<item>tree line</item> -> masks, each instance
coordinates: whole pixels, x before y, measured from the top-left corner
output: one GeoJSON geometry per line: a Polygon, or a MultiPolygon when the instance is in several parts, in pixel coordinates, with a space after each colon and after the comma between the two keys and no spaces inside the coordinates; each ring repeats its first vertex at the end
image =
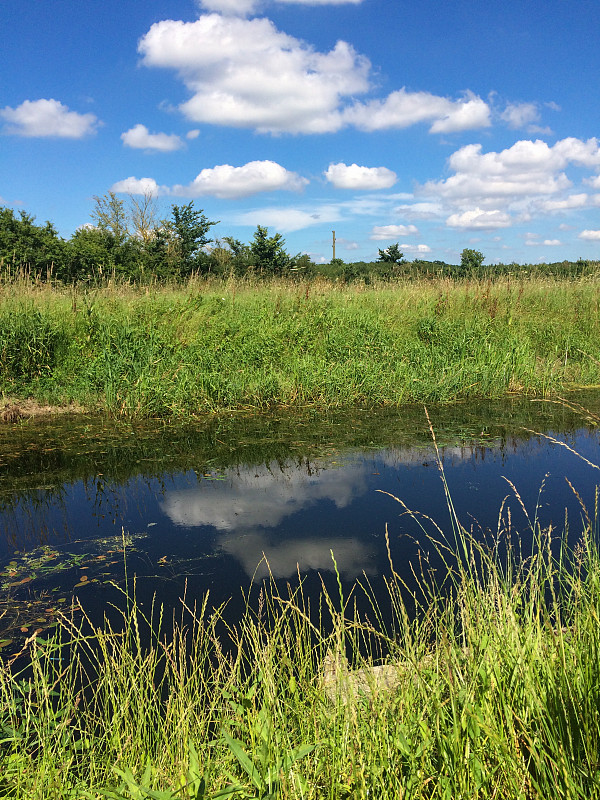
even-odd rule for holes
{"type": "Polygon", "coordinates": [[[51,221],[38,226],[33,216],[24,211],[17,213],[7,207],[0,207],[0,275],[14,274],[24,270],[43,280],[50,279],[71,283],[86,281],[103,281],[111,277],[136,281],[156,280],[161,281],[184,280],[194,274],[284,276],[324,277],[341,282],[384,280],[399,278],[489,278],[505,276],[546,275],[573,277],[598,272],[599,262],[580,259],[576,262],[561,261],[549,264],[521,265],[517,263],[484,265],[484,253],[467,248],[462,251],[460,264],[454,265],[442,261],[406,260],[397,243],[379,251],[377,260],[372,262],[345,262],[337,257],[327,264],[316,264],[305,254],[289,255],[282,234],[269,235],[267,227],[258,225],[250,242],[246,243],[229,236],[213,239],[210,231],[218,222],[209,220],[202,209],[195,209],[193,202],[183,205],[172,205],[169,218],[158,219],[155,197],[148,195],[129,198],[129,204],[110,191],[107,195],[95,197],[90,223],[82,226],[68,239],[61,238],[51,221]]]}

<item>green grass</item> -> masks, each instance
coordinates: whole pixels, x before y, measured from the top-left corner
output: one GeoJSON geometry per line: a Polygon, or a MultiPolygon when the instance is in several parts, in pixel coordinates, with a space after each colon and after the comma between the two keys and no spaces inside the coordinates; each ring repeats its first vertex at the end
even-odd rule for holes
{"type": "Polygon", "coordinates": [[[159,605],[145,615],[136,604],[132,584],[120,623],[97,625],[64,619],[50,639],[33,638],[18,659],[6,659],[0,668],[0,797],[52,800],[60,798],[277,798],[346,800],[350,798],[600,798],[600,556],[594,540],[598,532],[586,516],[581,541],[569,554],[550,530],[541,531],[533,518],[529,533],[535,544],[525,553],[505,510],[495,536],[488,544],[475,542],[453,517],[449,536],[438,530],[430,542],[446,565],[435,582],[424,568],[412,597],[390,564],[387,598],[375,598],[366,577],[350,593],[307,598],[302,586],[280,593],[274,581],[266,582],[238,622],[226,624],[223,609],[212,609],[208,598],[194,608],[183,603],[174,625],[166,625],[159,605]],[[389,686],[383,687],[372,667],[384,655],[389,686]],[[357,612],[359,596],[369,611],[357,612]],[[417,604],[417,614],[408,613],[407,604],[417,604]]]}
{"type": "Polygon", "coordinates": [[[410,281],[367,287],[314,283],[191,280],[187,286],[139,288],[112,286],[87,292],[23,283],[0,288],[0,384],[5,397],[32,398],[44,403],[63,404],[70,402],[128,417],[183,418],[216,410],[278,406],[348,407],[354,405],[398,405],[409,402],[449,402],[459,399],[498,397],[510,392],[547,397],[570,388],[600,384],[600,322],[596,279],[561,280],[535,279],[520,281],[410,281]]]}

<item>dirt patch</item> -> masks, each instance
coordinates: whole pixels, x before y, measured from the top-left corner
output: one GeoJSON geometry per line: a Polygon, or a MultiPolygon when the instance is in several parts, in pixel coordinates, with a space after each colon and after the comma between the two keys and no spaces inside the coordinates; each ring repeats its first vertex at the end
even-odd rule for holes
{"type": "Polygon", "coordinates": [[[84,413],[85,409],[77,404],[73,403],[62,406],[58,406],[41,404],[31,398],[23,400],[14,399],[3,397],[4,407],[0,406],[0,423],[12,424],[33,417],[42,417],[60,414],[71,414],[84,413]]]}

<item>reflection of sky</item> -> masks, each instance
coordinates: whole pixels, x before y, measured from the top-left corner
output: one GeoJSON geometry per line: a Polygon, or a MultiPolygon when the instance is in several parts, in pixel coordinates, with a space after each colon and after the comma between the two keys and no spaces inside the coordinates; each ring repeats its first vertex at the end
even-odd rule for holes
{"type": "Polygon", "coordinates": [[[338,508],[344,508],[357,496],[366,492],[365,476],[368,470],[363,464],[327,469],[311,470],[309,475],[306,464],[299,466],[291,461],[281,465],[276,463],[257,467],[242,467],[227,473],[227,481],[212,481],[208,486],[204,482],[198,487],[166,493],[161,507],[175,525],[192,526],[209,525],[223,531],[270,527],[276,527],[287,517],[324,499],[332,500],[338,508]]]}
{"type": "Polygon", "coordinates": [[[218,542],[219,548],[237,559],[248,575],[260,579],[271,573],[276,577],[287,577],[310,570],[333,570],[332,551],[341,575],[350,580],[364,571],[371,572],[369,563],[374,557],[373,547],[354,537],[315,537],[310,535],[283,540],[274,532],[290,517],[322,501],[331,501],[340,510],[367,491],[367,475],[371,468],[363,462],[348,462],[341,467],[317,468],[287,461],[283,464],[274,463],[257,467],[242,467],[228,472],[226,481],[201,482],[196,488],[167,491],[161,507],[174,524],[189,527],[209,525],[221,532],[218,542]]]}
{"type": "MultiPolygon", "coordinates": [[[[395,449],[356,454],[339,462],[273,462],[267,465],[237,468],[226,473],[224,481],[202,481],[196,487],[166,491],[161,508],[174,525],[188,527],[210,526],[220,532],[217,543],[219,549],[235,558],[249,576],[262,579],[270,572],[277,578],[293,576],[297,571],[320,570],[334,570],[332,553],[341,576],[349,581],[364,572],[373,574],[376,555],[373,541],[361,539],[352,535],[315,535],[314,529],[293,537],[286,535],[286,521],[323,501],[330,501],[339,510],[346,508],[372,488],[368,477],[373,474],[374,464],[389,467],[417,467],[436,458],[433,447],[395,449]]],[[[472,458],[473,447],[456,447],[444,452],[444,461],[454,462],[472,458]]]]}

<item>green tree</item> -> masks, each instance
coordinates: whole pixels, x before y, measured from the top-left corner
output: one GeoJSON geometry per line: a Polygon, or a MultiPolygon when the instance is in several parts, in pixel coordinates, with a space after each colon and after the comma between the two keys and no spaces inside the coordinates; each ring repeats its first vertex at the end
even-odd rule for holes
{"type": "Polygon", "coordinates": [[[202,268],[202,249],[213,240],[207,235],[211,227],[219,223],[208,220],[203,211],[194,209],[193,201],[183,206],[172,205],[172,219],[166,231],[172,240],[178,265],[178,272],[182,275],[188,275],[193,271],[202,268]]]}
{"type": "Polygon", "coordinates": [[[284,248],[285,243],[281,234],[277,233],[269,237],[267,228],[259,225],[254,234],[253,240],[250,244],[250,252],[252,263],[260,270],[268,274],[282,274],[290,265],[291,261],[290,257],[284,248]]]}
{"type": "Polygon", "coordinates": [[[463,271],[476,271],[480,269],[485,259],[484,254],[479,251],[467,248],[464,248],[461,254],[461,262],[460,266],[463,271]]]}
{"type": "Polygon", "coordinates": [[[399,250],[399,244],[396,243],[383,250],[379,249],[379,256],[377,260],[380,262],[399,264],[403,262],[403,258],[404,254],[399,250]]]}
{"type": "Polygon", "coordinates": [[[124,202],[113,192],[111,191],[106,194],[101,196],[94,196],[94,207],[90,216],[94,222],[96,227],[109,234],[113,237],[117,245],[122,245],[129,236],[129,225],[128,214],[124,202]]]}
{"type": "Polygon", "coordinates": [[[35,217],[24,211],[20,211],[18,218],[12,209],[0,206],[0,267],[13,269],[26,268],[45,277],[48,273],[60,278],[64,270],[65,262],[65,242],[58,235],[52,223],[47,222],[42,226],[35,224],[35,217]]]}

